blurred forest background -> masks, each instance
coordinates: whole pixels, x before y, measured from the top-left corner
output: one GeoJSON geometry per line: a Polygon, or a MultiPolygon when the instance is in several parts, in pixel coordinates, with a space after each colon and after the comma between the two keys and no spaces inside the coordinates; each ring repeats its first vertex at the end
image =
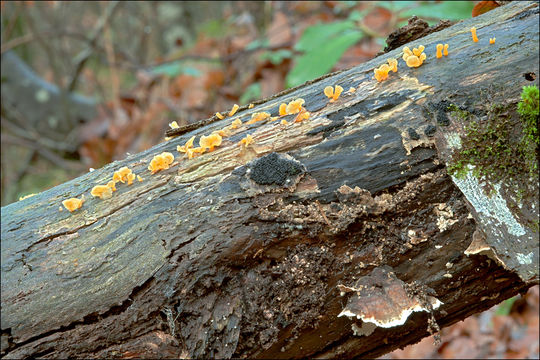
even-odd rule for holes
{"type": "MultiPolygon", "coordinates": [[[[330,72],[351,67],[373,58],[385,48],[385,38],[415,14],[433,26],[441,19],[458,20],[471,17],[475,1],[431,1],[209,2],[127,2],[1,1],[1,194],[2,207],[24,196],[39,192],[74,178],[89,170],[149,148],[163,141],[169,122],[176,121],[181,126],[231,108],[233,104],[244,105],[330,72]]],[[[538,287],[534,287],[526,296],[513,298],[493,309],[443,330],[442,344],[435,346],[431,337],[418,344],[389,354],[383,358],[423,357],[434,358],[538,357],[538,287]]]]}

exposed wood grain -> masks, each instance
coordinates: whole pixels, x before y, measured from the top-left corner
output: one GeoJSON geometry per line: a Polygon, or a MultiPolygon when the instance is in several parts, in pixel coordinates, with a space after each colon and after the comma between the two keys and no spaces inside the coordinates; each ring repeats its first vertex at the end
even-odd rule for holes
{"type": "Polygon", "coordinates": [[[39,357],[230,357],[377,356],[420,339],[436,329],[483,310],[538,283],[538,235],[522,224],[528,233],[517,244],[488,231],[485,240],[501,256],[504,266],[483,255],[464,256],[476,230],[484,232],[487,223],[446,173],[444,164],[452,156],[446,140],[456,121],[443,111],[431,111],[443,100],[472,105],[484,101],[478,91],[495,85],[503,88],[497,96],[517,98],[523,85],[531,84],[521,74],[538,71],[538,3],[515,2],[416,41],[409,46],[425,45],[428,58],[421,68],[408,69],[400,59],[399,71],[380,84],[373,80],[373,69],[391,57],[399,57],[399,50],[273,98],[224,120],[216,121],[22,201],[2,207],[2,355],[6,358],[39,357]],[[412,313],[403,326],[387,328],[377,327],[369,335],[355,336],[351,327],[363,325],[357,320],[337,316],[352,299],[350,294],[341,295],[337,285],[351,287],[383,266],[405,285],[406,292],[423,299],[431,295],[443,303],[439,309],[412,313]],[[241,126],[214,151],[189,160],[181,158],[175,150],[192,136],[206,135],[240,117],[244,123],[254,112],[267,111],[276,116],[280,103],[303,97],[312,116],[308,121],[284,126],[275,121],[241,126]],[[111,200],[92,199],[88,194],[94,185],[106,183],[121,166],[128,166],[145,179],[130,186],[119,184],[111,200]],[[151,158],[165,150],[178,155],[171,168],[151,176],[147,168],[151,158]],[[329,104],[321,89],[334,84],[358,89],[352,94],[343,94],[339,101],[329,104]],[[62,200],[84,194],[88,198],[81,209],[73,213],[58,210],[62,200]],[[450,56],[437,60],[433,56],[437,42],[450,43],[450,56]],[[513,261],[513,253],[533,250],[531,264],[513,261]],[[469,28],[474,24],[485,44],[471,42],[469,28]],[[244,149],[237,142],[249,133],[256,143],[244,149]],[[486,37],[497,37],[497,45],[487,45],[486,37]]]}

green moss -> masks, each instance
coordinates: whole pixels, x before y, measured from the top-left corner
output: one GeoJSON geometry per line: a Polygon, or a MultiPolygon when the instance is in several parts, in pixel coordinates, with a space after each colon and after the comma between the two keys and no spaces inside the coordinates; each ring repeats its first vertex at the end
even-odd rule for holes
{"type": "MultiPolygon", "coordinates": [[[[516,107],[515,103],[507,104],[491,104],[487,110],[487,115],[479,118],[455,105],[451,105],[447,108],[453,117],[461,120],[464,125],[465,134],[461,138],[461,149],[454,152],[447,168],[449,174],[462,179],[467,173],[470,165],[474,166],[472,172],[474,176],[485,179],[487,184],[503,183],[515,194],[517,199],[523,199],[524,193],[524,185],[529,183],[531,177],[537,181],[538,159],[538,89],[533,86],[523,88],[522,100],[516,107]]],[[[488,189],[492,187],[487,185],[488,189]]]]}
{"type": "Polygon", "coordinates": [[[462,120],[466,120],[470,117],[470,113],[466,111],[461,109],[457,106],[454,104],[450,104],[447,109],[453,116],[458,118],[462,120]]]}

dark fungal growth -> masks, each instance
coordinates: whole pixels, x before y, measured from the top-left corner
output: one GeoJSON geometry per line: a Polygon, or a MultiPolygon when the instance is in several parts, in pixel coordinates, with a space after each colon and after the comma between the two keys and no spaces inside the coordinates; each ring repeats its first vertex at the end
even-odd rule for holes
{"type": "Polygon", "coordinates": [[[285,185],[287,180],[298,176],[306,171],[304,166],[299,162],[293,159],[292,157],[273,152],[254,161],[251,166],[251,170],[249,174],[250,179],[260,185],[279,185],[281,186],[285,185]]]}

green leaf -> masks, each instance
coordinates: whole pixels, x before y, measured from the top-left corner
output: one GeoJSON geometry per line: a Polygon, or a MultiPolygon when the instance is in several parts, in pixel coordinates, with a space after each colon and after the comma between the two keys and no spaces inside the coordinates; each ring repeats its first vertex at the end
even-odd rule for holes
{"type": "Polygon", "coordinates": [[[245,92],[241,95],[239,100],[240,104],[246,104],[253,100],[260,98],[262,93],[260,83],[257,82],[250,85],[246,88],[245,92]]]}
{"type": "Polygon", "coordinates": [[[355,24],[351,21],[336,21],[338,22],[326,23],[320,23],[306,28],[303,33],[301,38],[295,46],[295,49],[299,51],[309,51],[327,44],[326,42],[334,38],[341,33],[347,30],[355,29],[355,24]]]}
{"type": "Polygon", "coordinates": [[[509,314],[511,310],[512,306],[516,300],[517,300],[518,296],[515,296],[511,298],[506,300],[500,304],[497,308],[495,312],[496,315],[500,315],[504,316],[509,314]]]}
{"type": "MultiPolygon", "coordinates": [[[[330,71],[339,60],[345,51],[359,41],[363,36],[362,32],[355,30],[348,30],[347,32],[339,34],[334,31],[334,36],[330,37],[320,35],[316,41],[313,33],[308,34],[302,43],[298,46],[305,50],[308,46],[315,45],[311,48],[303,55],[296,59],[295,65],[292,70],[288,73],[286,79],[288,87],[292,87],[300,84],[304,82],[323,75],[330,71]]],[[[342,30],[345,29],[342,23],[333,29],[338,29],[342,30]]]]}
{"type": "MultiPolygon", "coordinates": [[[[421,18],[438,19],[460,20],[472,17],[472,10],[475,4],[473,1],[445,1],[441,2],[427,1],[422,1],[419,6],[414,8],[403,11],[399,16],[408,17],[415,15],[421,18]]],[[[427,21],[431,25],[437,21],[427,21]]]]}
{"type": "Polygon", "coordinates": [[[276,65],[280,64],[283,60],[284,59],[291,58],[293,53],[289,50],[285,49],[275,51],[271,52],[270,51],[266,52],[263,53],[260,58],[262,60],[266,60],[268,59],[272,64],[276,65]]]}
{"type": "Polygon", "coordinates": [[[196,68],[184,65],[181,61],[172,61],[174,62],[167,63],[153,67],[150,71],[152,74],[161,75],[166,75],[170,77],[174,77],[183,74],[190,75],[196,77],[200,76],[201,72],[196,68]]]}

